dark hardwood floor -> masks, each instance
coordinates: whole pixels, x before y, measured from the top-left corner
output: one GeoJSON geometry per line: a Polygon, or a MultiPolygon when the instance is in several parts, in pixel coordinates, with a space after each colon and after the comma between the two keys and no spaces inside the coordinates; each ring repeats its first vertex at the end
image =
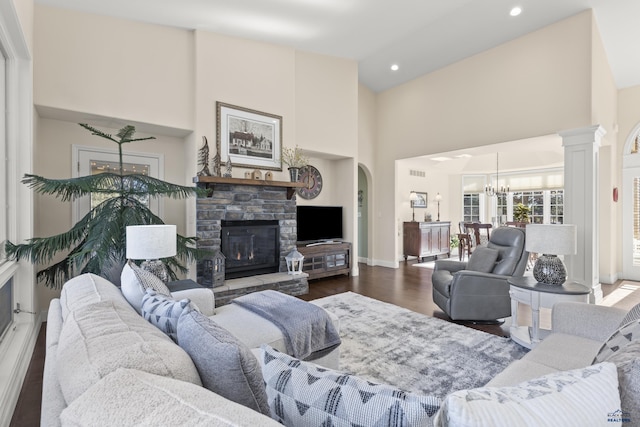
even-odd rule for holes
{"type": "MultiPolygon", "coordinates": [[[[356,277],[340,276],[310,281],[308,294],[300,297],[305,300],[311,300],[348,291],[357,293],[431,316],[449,320],[445,314],[432,302],[431,279],[432,269],[413,267],[411,262],[402,263],[398,269],[368,266],[364,264],[359,265],[360,275],[356,277]]],[[[45,350],[45,324],[41,329],[32,358],[11,423],[11,427],[26,427],[39,425],[42,390],[42,379],[45,350]]],[[[497,335],[508,336],[508,321],[501,326],[491,325],[464,325],[497,335]]],[[[614,305],[624,308],[629,308],[640,300],[640,289],[631,290],[630,295],[623,294],[623,299],[614,305]]],[[[602,285],[605,296],[617,289],[619,282],[615,285],[602,285]]]]}

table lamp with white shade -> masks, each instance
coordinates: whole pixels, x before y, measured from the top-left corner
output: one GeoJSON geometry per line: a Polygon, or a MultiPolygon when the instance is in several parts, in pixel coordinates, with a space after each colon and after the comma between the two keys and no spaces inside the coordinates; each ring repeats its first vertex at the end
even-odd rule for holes
{"type": "Polygon", "coordinates": [[[439,194],[441,193],[437,193],[435,197],[435,201],[437,202],[437,221],[440,221],[440,203],[442,200],[442,196],[439,194]]]}
{"type": "Polygon", "coordinates": [[[415,208],[414,204],[419,198],[416,192],[415,191],[411,191],[410,194],[410,199],[412,210],[412,222],[415,222],[415,208]]]}
{"type": "Polygon", "coordinates": [[[157,224],[159,225],[139,225],[126,227],[126,255],[127,259],[136,260],[145,260],[140,267],[159,277],[163,282],[167,283],[170,277],[166,265],[159,259],[163,258],[174,257],[177,253],[177,230],[175,225],[157,224]]]}
{"type": "Polygon", "coordinates": [[[567,275],[565,267],[558,255],[573,255],[577,253],[576,226],[567,224],[528,224],[526,227],[526,242],[525,247],[528,252],[534,252],[539,254],[538,258],[534,266],[533,271],[534,278],[541,283],[556,285],[562,285],[566,280],[567,275]]]}

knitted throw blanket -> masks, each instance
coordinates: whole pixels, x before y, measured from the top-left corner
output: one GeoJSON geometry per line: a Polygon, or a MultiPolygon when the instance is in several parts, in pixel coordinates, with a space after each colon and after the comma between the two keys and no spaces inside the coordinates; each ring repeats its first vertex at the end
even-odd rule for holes
{"type": "Polygon", "coordinates": [[[287,354],[302,360],[313,360],[326,354],[339,345],[341,340],[329,316],[322,308],[307,302],[274,290],[267,290],[249,294],[236,298],[232,302],[263,317],[277,326],[283,333],[287,354]]]}

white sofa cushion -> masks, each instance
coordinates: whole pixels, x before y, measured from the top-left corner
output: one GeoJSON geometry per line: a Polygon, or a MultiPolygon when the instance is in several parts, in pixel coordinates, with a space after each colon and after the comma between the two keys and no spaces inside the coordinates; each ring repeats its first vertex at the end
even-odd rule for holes
{"type": "Polygon", "coordinates": [[[77,309],[69,314],[62,328],[58,345],[56,361],[57,373],[61,389],[68,405],[72,402],[92,385],[111,372],[120,367],[139,369],[152,373],[202,385],[194,364],[186,353],[162,332],[138,315],[126,302],[103,301],[77,309]]]}
{"type": "Polygon", "coordinates": [[[590,339],[579,336],[560,333],[553,333],[537,344],[533,351],[526,354],[523,358],[555,368],[557,370],[565,370],[578,369],[590,365],[601,344],[602,343],[590,339]]]}
{"type": "Polygon", "coordinates": [[[554,373],[518,385],[498,388],[488,387],[457,391],[447,395],[437,416],[436,425],[444,427],[460,427],[489,426],[495,427],[532,426],[613,426],[622,424],[616,418],[620,410],[620,402],[616,366],[611,363],[602,363],[580,369],[554,373]]]}
{"type": "Polygon", "coordinates": [[[160,425],[171,426],[255,426],[274,427],[280,425],[264,415],[226,399],[201,387],[188,383],[136,370],[120,368],[108,375],[90,388],[61,413],[62,425],[77,426],[156,426],[160,425]]]}
{"type": "Polygon", "coordinates": [[[265,345],[261,347],[264,378],[272,417],[288,427],[345,426],[432,426],[432,420],[440,405],[440,398],[413,394],[388,385],[376,384],[349,374],[322,368],[313,363],[301,361],[265,345]]]}
{"type": "Polygon", "coordinates": [[[67,318],[68,314],[77,308],[83,307],[90,304],[103,301],[115,301],[126,302],[126,301],[119,289],[106,279],[91,273],[87,273],[75,277],[66,282],[61,290],[60,302],[63,321],[67,318]]]}
{"type": "Polygon", "coordinates": [[[180,317],[177,333],[179,345],[189,354],[198,370],[204,387],[224,397],[267,415],[270,413],[260,367],[256,359],[247,346],[242,343],[223,328],[207,317],[197,312],[193,311],[180,317]]]}

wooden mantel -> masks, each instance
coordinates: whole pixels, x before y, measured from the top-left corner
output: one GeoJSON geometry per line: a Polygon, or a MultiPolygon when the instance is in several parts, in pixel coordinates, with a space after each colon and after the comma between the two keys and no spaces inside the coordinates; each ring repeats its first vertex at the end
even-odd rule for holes
{"type": "Polygon", "coordinates": [[[277,181],[267,180],[245,179],[239,178],[219,177],[207,176],[195,176],[192,181],[202,188],[212,188],[217,184],[243,185],[252,186],[259,186],[282,187],[287,188],[287,198],[291,199],[295,193],[296,189],[304,187],[305,184],[301,182],[277,181]]]}

